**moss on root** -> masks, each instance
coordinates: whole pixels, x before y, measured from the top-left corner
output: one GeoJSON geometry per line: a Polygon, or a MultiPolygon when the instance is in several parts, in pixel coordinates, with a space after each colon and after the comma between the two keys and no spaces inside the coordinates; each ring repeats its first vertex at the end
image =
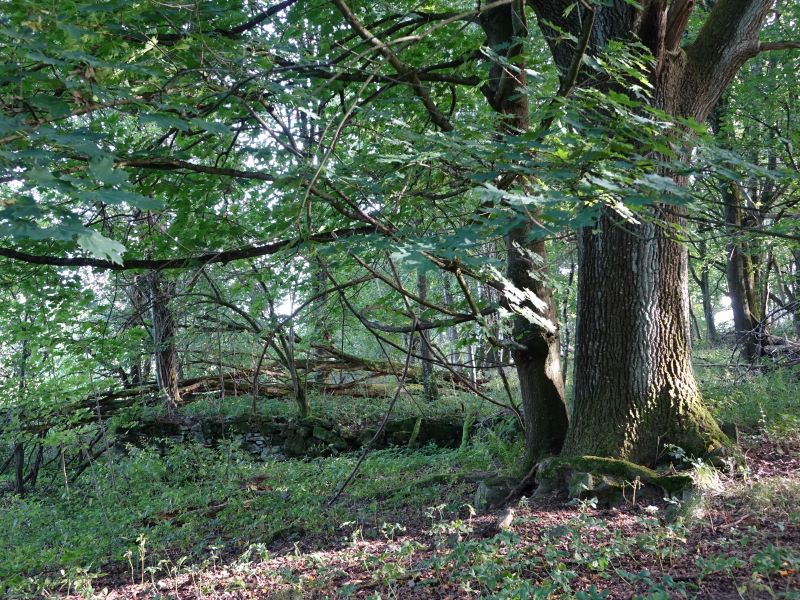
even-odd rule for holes
{"type": "Polygon", "coordinates": [[[544,460],[537,467],[536,480],[538,484],[536,495],[566,492],[570,497],[582,499],[594,496],[607,504],[618,504],[626,498],[626,491],[630,490],[630,496],[642,498],[648,496],[679,495],[693,487],[692,476],[679,474],[661,474],[647,467],[625,460],[593,456],[580,456],[578,457],[555,457],[544,460]]]}

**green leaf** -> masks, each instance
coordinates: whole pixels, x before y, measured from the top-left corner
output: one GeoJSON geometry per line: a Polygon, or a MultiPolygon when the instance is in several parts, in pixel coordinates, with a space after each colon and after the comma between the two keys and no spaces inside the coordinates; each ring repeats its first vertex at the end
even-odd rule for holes
{"type": "Polygon", "coordinates": [[[78,197],[89,203],[96,204],[119,205],[125,203],[143,210],[157,210],[163,208],[163,203],[159,200],[133,192],[122,190],[104,188],[99,190],[81,191],[77,193],[78,197]]]}
{"type": "Polygon", "coordinates": [[[188,122],[172,114],[158,113],[145,113],[138,116],[141,123],[152,123],[164,129],[169,129],[174,128],[183,131],[188,131],[190,127],[188,122]]]}
{"type": "Polygon", "coordinates": [[[32,105],[48,112],[53,118],[59,118],[67,116],[71,114],[71,108],[69,104],[59,98],[41,95],[33,97],[29,101],[32,105]]]}
{"type": "Polygon", "coordinates": [[[196,118],[190,119],[190,123],[202,129],[211,133],[225,134],[230,133],[230,129],[225,125],[221,123],[207,121],[202,119],[196,118]]]}
{"type": "Polygon", "coordinates": [[[95,160],[90,161],[89,166],[89,170],[93,177],[96,181],[105,185],[112,186],[122,184],[127,182],[127,175],[124,170],[114,168],[114,159],[107,155],[95,160]]]}
{"type": "Polygon", "coordinates": [[[87,232],[78,236],[77,241],[82,248],[98,258],[107,259],[117,264],[122,264],[122,254],[127,249],[123,245],[92,230],[87,230],[87,232]]]}

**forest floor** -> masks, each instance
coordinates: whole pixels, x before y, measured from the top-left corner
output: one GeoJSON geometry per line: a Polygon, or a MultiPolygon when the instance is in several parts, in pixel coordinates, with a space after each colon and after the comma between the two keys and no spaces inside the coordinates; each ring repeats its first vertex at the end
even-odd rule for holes
{"type": "MultiPolygon", "coordinates": [[[[441,496],[460,495],[464,503],[435,506],[371,512],[328,533],[293,536],[239,556],[226,556],[224,552],[199,569],[178,565],[147,574],[137,572],[135,556],[129,565],[92,582],[95,597],[121,599],[333,598],[466,598],[475,597],[520,598],[800,598],[800,439],[753,436],[743,440],[748,468],[729,476],[702,467],[696,471],[702,494],[681,509],[681,518],[668,522],[664,517],[672,508],[667,500],[654,505],[631,501],[619,508],[603,509],[588,501],[569,506],[560,498],[523,499],[515,504],[509,528],[498,528],[508,509],[474,515],[470,506],[474,485],[439,489],[441,496]]],[[[358,502],[346,494],[341,502],[358,502]]]]}
{"type": "MultiPolygon", "coordinates": [[[[68,479],[57,461],[41,474],[37,488],[25,495],[0,495],[0,597],[16,600],[47,598],[141,600],[353,598],[544,598],[585,600],[601,598],[668,598],[745,599],[800,598],[800,399],[797,370],[752,370],[726,365],[727,351],[707,351],[697,375],[709,406],[721,421],[740,425],[745,464],[727,474],[696,462],[692,470],[699,492],[687,499],[643,500],[632,496],[616,508],[601,507],[590,499],[575,503],[558,497],[516,499],[510,505],[486,512],[475,512],[477,480],[495,472],[518,477],[522,442],[511,420],[496,420],[493,412],[463,396],[444,397],[434,416],[478,414],[482,426],[458,448],[395,447],[369,452],[354,479],[331,507],[325,502],[356,466],[358,453],[299,460],[257,460],[231,440],[212,448],[189,442],[114,447],[77,478],[68,479]]],[[[390,401],[337,398],[314,405],[314,412],[342,426],[367,427],[381,419],[390,401]]],[[[201,415],[234,415],[252,404],[243,397],[240,404],[197,404],[187,407],[201,415]]],[[[431,407],[412,398],[396,407],[395,418],[427,416],[431,407]]],[[[263,405],[264,414],[291,416],[291,404],[263,405]]]]}

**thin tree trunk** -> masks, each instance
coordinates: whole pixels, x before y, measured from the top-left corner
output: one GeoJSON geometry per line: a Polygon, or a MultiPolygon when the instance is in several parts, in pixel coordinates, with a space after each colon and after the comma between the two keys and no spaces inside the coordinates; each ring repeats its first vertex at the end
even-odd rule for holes
{"type": "MultiPolygon", "coordinates": [[[[15,444],[14,451],[16,463],[15,466],[15,481],[16,492],[22,497],[25,493],[25,479],[24,475],[25,461],[25,451],[23,442],[20,441],[15,444]]],[[[25,391],[27,384],[27,362],[31,352],[28,338],[26,337],[22,342],[19,370],[19,379],[18,388],[20,401],[24,401],[25,391]]],[[[28,325],[29,319],[26,313],[24,320],[25,324],[28,325]]]]}
{"type": "MultiPolygon", "coordinates": [[[[560,347],[557,327],[550,331],[520,315],[515,318],[513,328],[514,347],[512,354],[518,375],[525,423],[525,463],[530,465],[547,455],[556,454],[561,450],[568,423],[560,358],[560,347]]],[[[490,80],[483,90],[491,106],[502,115],[501,135],[514,135],[528,131],[530,124],[525,66],[522,60],[522,38],[528,34],[523,2],[515,2],[481,13],[480,22],[487,37],[488,45],[504,55],[514,68],[495,63],[490,68],[490,80]]],[[[552,299],[552,291],[543,283],[547,272],[547,251],[545,241],[535,238],[532,224],[528,220],[509,232],[506,239],[507,277],[516,288],[532,291],[543,303],[544,309],[540,311],[540,316],[554,324],[557,323],[557,312],[552,299]]]]}
{"type": "Polygon", "coordinates": [[[741,346],[743,354],[747,360],[754,360],[759,354],[759,322],[754,313],[752,275],[752,264],[745,252],[742,244],[736,238],[740,233],[742,225],[742,214],[743,202],[741,190],[732,183],[723,189],[723,199],[725,207],[725,219],[733,238],[727,248],[727,259],[726,276],[733,315],[737,343],[741,346]]]}
{"type": "Polygon", "coordinates": [[[694,336],[697,342],[702,342],[702,336],[698,320],[691,303],[689,308],[690,312],[691,322],[694,327],[694,336]]]}
{"type": "Polygon", "coordinates": [[[561,356],[563,385],[566,387],[569,368],[570,346],[570,339],[571,329],[569,319],[569,300],[574,280],[575,270],[575,261],[571,259],[567,285],[562,302],[562,309],[561,322],[564,332],[561,345],[562,349],[561,356]]]}
{"type": "MultiPolygon", "coordinates": [[[[454,366],[458,361],[458,351],[457,347],[458,337],[458,330],[456,326],[447,327],[446,333],[449,344],[449,360],[454,366]]],[[[450,309],[454,308],[454,303],[452,295],[451,285],[451,281],[448,274],[443,274],[443,285],[445,306],[450,309]]]]}
{"type": "MultiPolygon", "coordinates": [[[[332,345],[333,336],[331,331],[327,309],[328,294],[324,294],[316,301],[314,311],[315,316],[314,323],[314,337],[321,344],[328,346],[332,345]]],[[[316,272],[314,275],[314,281],[311,293],[315,296],[321,293],[325,290],[327,281],[327,275],[323,261],[318,258],[316,261],[316,272]]],[[[315,375],[316,382],[320,384],[324,383],[326,375],[322,370],[315,375]]],[[[315,353],[317,358],[321,357],[318,349],[315,353]]]]}
{"type": "Polygon", "coordinates": [[[24,469],[25,455],[23,442],[16,443],[14,448],[15,462],[15,489],[17,494],[23,497],[25,493],[24,480],[24,469]]]}
{"type": "Polygon", "coordinates": [[[800,248],[794,250],[794,282],[792,290],[793,290],[791,298],[794,304],[794,312],[793,317],[796,335],[800,339],[800,248]]]}
{"type": "Polygon", "coordinates": [[[700,276],[695,278],[701,293],[704,319],[706,327],[708,345],[713,346],[719,341],[719,336],[714,319],[713,301],[711,293],[710,274],[707,251],[707,241],[704,239],[700,241],[699,248],[700,259],[702,262],[700,269],[700,276]]]}
{"type": "MultiPolygon", "coordinates": [[[[432,358],[432,353],[429,338],[429,332],[424,331],[420,332],[421,350],[421,358],[422,380],[425,399],[429,402],[433,402],[438,400],[438,389],[434,377],[432,358]]],[[[418,295],[423,301],[427,300],[428,292],[428,282],[426,274],[419,270],[417,275],[418,295]]]]}
{"type": "Polygon", "coordinates": [[[153,271],[147,275],[148,279],[152,318],[152,334],[158,387],[163,395],[166,409],[170,413],[175,412],[181,399],[179,387],[178,362],[176,343],[176,325],[170,305],[175,293],[175,283],[164,281],[160,273],[153,271]]]}

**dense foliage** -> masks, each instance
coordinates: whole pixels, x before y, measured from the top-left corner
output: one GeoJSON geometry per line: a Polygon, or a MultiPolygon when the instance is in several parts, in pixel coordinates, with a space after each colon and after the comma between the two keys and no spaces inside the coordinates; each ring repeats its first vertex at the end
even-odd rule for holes
{"type": "MultiPolygon", "coordinates": [[[[547,383],[573,426],[567,448],[575,449],[576,398],[605,396],[583,384],[615,380],[594,356],[620,363],[621,380],[633,382],[662,368],[675,379],[642,399],[619,389],[634,409],[604,408],[608,422],[591,419],[594,429],[632,430],[654,404],[685,391],[692,410],[674,409],[711,436],[701,440],[717,462],[741,463],[742,455],[715,426],[694,388],[689,341],[702,352],[694,361],[704,398],[717,420],[780,439],[795,427],[797,367],[800,362],[800,167],[798,5],[781,1],[729,0],[714,2],[569,2],[551,19],[543,2],[434,0],[426,3],[304,0],[166,2],[0,0],[0,480],[6,537],[1,540],[0,589],[37,594],[143,554],[135,578],[145,578],[145,546],[195,559],[217,542],[231,551],[307,533],[331,535],[377,497],[389,499],[375,514],[443,503],[456,515],[470,486],[459,478],[470,470],[499,470],[521,479],[541,456],[560,451],[566,431],[558,431],[546,452],[536,446],[535,403],[547,383]],[[226,434],[213,450],[188,443],[133,447],[128,436],[157,423],[195,423],[244,417],[309,430],[300,447],[313,461],[270,462],[263,496],[246,482],[263,475],[263,465],[226,434]],[[756,46],[728,72],[706,114],[679,109],[662,85],[668,65],[694,60],[697,49],[746,31],[756,46]],[[391,420],[417,419],[402,444],[415,448],[424,416],[464,429],[458,450],[369,450],[392,440],[382,431],[391,420]],[[589,296],[590,246],[609,247],[615,230],[641,242],[594,282],[619,282],[620,298],[589,296]],[[625,282],[648,279],[636,271],[673,242],[677,259],[688,251],[689,281],[661,279],[648,291],[625,282]],[[671,322],[685,308],[692,340],[658,339],[648,321],[671,322]],[[593,330],[586,315],[590,303],[642,308],[593,330]],[[405,474],[438,485],[416,494],[393,481],[405,474]],[[750,28],[718,27],[718,14],[744,18],[757,6],[750,28]],[[647,38],[650,11],[660,11],[662,37],[647,38]],[[551,383],[524,374],[537,359],[551,383]],[[544,360],[533,351],[543,339],[556,351],[544,360]],[[638,13],[625,28],[608,15],[638,13]],[[673,314],[659,294],[676,290],[673,314]],[[61,522],[59,534],[44,533],[46,522],[61,522]],[[346,508],[333,502],[351,484],[346,508]]],[[[431,535],[450,539],[452,554],[430,568],[445,571],[451,558],[463,577],[477,576],[483,595],[507,588],[524,597],[530,568],[499,551],[509,539],[461,545],[464,532],[441,516],[431,535]]],[[[663,464],[677,451],[685,467],[700,456],[688,438],[649,426],[657,440],[644,456],[629,439],[605,454],[663,464]]],[[[555,547],[540,593],[580,594],[555,547]]],[[[766,578],[798,560],[777,550],[779,568],[756,571],[766,578]]],[[[585,513],[572,528],[599,526],[585,513]]]]}

